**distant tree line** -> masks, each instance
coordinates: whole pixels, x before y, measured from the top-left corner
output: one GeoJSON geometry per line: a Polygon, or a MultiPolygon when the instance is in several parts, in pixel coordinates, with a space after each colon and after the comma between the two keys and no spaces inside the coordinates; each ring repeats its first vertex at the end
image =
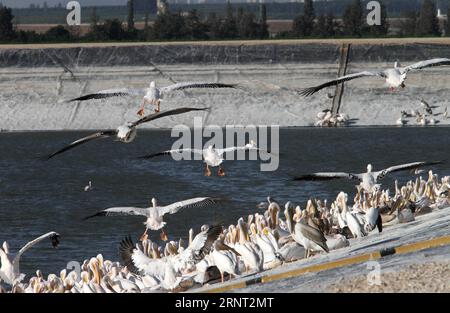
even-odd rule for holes
{"type": "MultiPolygon", "coordinates": [[[[367,12],[364,6],[365,2],[360,0],[354,0],[346,7],[341,20],[337,20],[332,12],[316,16],[313,0],[305,0],[304,3],[303,13],[297,16],[294,20],[292,32],[284,35],[298,38],[311,37],[318,37],[322,38],[333,37],[386,37],[389,33],[390,28],[385,0],[379,0],[381,7],[381,25],[368,26],[367,20],[367,12]]],[[[450,34],[450,25],[447,21],[441,28],[437,15],[437,9],[433,0],[422,0],[420,11],[406,11],[401,19],[400,36],[441,36],[444,32],[448,37],[450,34]]]]}
{"type": "Polygon", "coordinates": [[[134,21],[134,0],[128,0],[128,14],[125,26],[119,19],[107,19],[101,23],[95,7],[92,11],[89,33],[82,35],[76,34],[76,28],[60,25],[53,27],[43,34],[39,34],[34,31],[15,31],[13,25],[13,15],[11,9],[4,7],[0,9],[0,42],[22,42],[26,43],[49,42],[104,41],[120,41],[124,40],[133,41],[168,40],[197,40],[220,39],[264,39],[269,37],[266,6],[261,3],[259,17],[241,7],[236,10],[228,2],[226,16],[220,17],[214,13],[209,14],[206,18],[202,18],[195,9],[186,13],[178,12],[171,12],[167,6],[157,17],[152,26],[146,16],[144,29],[136,29],[134,21]]]}
{"type": "MultiPolygon", "coordinates": [[[[134,16],[135,8],[134,0],[128,0],[128,15],[125,23],[117,19],[107,19],[101,22],[96,9],[92,10],[89,32],[82,35],[77,32],[77,27],[56,26],[41,34],[31,31],[15,30],[13,23],[14,17],[10,8],[0,7],[0,42],[21,42],[25,43],[48,42],[107,41],[195,40],[250,39],[264,39],[269,37],[269,29],[267,21],[267,8],[265,4],[261,4],[257,14],[241,6],[234,7],[228,2],[224,14],[219,15],[212,11],[206,16],[201,16],[196,9],[188,12],[173,12],[167,7],[158,14],[155,21],[150,25],[147,14],[145,21],[144,29],[136,29],[134,16]]],[[[326,13],[316,14],[315,3],[311,0],[305,0],[301,11],[294,20],[292,30],[287,32],[278,34],[279,38],[319,38],[342,37],[356,38],[361,37],[388,37],[390,26],[388,20],[387,7],[385,3],[391,0],[379,0],[381,7],[381,25],[369,26],[366,21],[367,13],[365,6],[366,1],[356,0],[345,0],[349,3],[345,8],[342,18],[336,18],[332,11],[326,13]]],[[[419,12],[406,10],[401,20],[400,36],[440,36],[444,33],[450,37],[450,23],[441,24],[437,17],[437,11],[434,0],[421,0],[421,7],[419,12]]]]}

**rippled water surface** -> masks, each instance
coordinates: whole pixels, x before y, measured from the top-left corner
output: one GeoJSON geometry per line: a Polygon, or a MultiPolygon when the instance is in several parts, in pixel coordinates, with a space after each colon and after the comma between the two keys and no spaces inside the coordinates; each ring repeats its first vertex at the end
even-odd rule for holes
{"type": "MultiPolygon", "coordinates": [[[[255,205],[270,195],[283,204],[288,200],[304,205],[309,196],[333,200],[340,190],[353,193],[354,182],[348,181],[294,183],[289,181],[289,176],[316,171],[341,171],[362,172],[370,161],[376,169],[405,162],[428,160],[446,160],[450,151],[449,127],[430,128],[366,128],[320,129],[302,128],[284,129],[280,130],[280,168],[274,172],[260,172],[260,161],[229,161],[224,163],[226,177],[207,177],[203,175],[204,166],[202,161],[186,161],[176,162],[167,156],[149,161],[135,158],[142,155],[170,148],[174,139],[170,137],[170,131],[140,131],[136,141],[128,145],[106,140],[89,143],[48,161],[42,161],[41,157],[84,135],[89,132],[56,132],[4,133],[0,135],[0,241],[7,240],[14,252],[28,241],[41,234],[53,230],[61,233],[61,243],[59,249],[52,249],[49,241],[36,246],[22,257],[21,271],[29,274],[38,268],[47,274],[61,270],[72,260],[80,261],[101,253],[108,259],[117,260],[117,249],[119,241],[125,236],[131,234],[136,240],[144,230],[143,219],[139,217],[106,217],[82,221],[83,217],[110,206],[148,206],[152,197],[157,197],[160,204],[168,204],[175,201],[200,196],[211,196],[228,198],[227,204],[208,209],[185,210],[165,218],[169,237],[175,239],[186,236],[190,227],[198,229],[202,224],[220,222],[228,225],[241,217],[257,211],[255,205]],[[89,193],[83,190],[90,179],[95,189],[89,193]]],[[[388,176],[383,182],[385,186],[392,186],[395,178],[404,182],[412,176],[408,171],[388,176]]],[[[441,174],[450,175],[447,164],[434,168],[441,174]]],[[[153,232],[150,239],[159,240],[159,233],[153,232]]]]}

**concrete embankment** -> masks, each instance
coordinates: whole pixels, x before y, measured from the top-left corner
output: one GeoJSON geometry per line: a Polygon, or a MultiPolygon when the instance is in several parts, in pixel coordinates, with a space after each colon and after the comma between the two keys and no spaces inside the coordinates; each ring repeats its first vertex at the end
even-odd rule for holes
{"type": "MultiPolygon", "coordinates": [[[[117,87],[145,88],[152,79],[160,85],[171,84],[169,77],[176,81],[207,81],[238,82],[243,86],[242,90],[207,90],[174,93],[165,99],[163,108],[173,108],[181,105],[208,106],[213,108],[212,112],[204,117],[207,123],[220,125],[233,124],[276,124],[282,126],[312,126],[318,112],[331,106],[326,90],[306,99],[299,96],[295,90],[321,83],[337,75],[340,46],[345,40],[279,41],[250,41],[143,44],[133,43],[38,45],[0,45],[0,105],[0,128],[4,130],[46,130],[111,128],[134,118],[140,101],[139,97],[90,101],[85,103],[66,103],[62,101],[87,93],[117,87]],[[163,71],[163,76],[155,67],[163,71]]],[[[406,89],[398,92],[388,92],[382,80],[369,78],[347,83],[343,100],[341,111],[350,115],[355,125],[395,125],[401,110],[419,109],[421,97],[436,107],[436,122],[442,126],[449,123],[442,115],[449,100],[449,67],[429,69],[409,75],[406,89]]],[[[404,39],[368,40],[353,40],[348,72],[379,69],[392,66],[396,60],[406,64],[429,58],[450,56],[450,39],[404,39]]],[[[179,123],[193,125],[192,116],[181,116],[168,120],[160,121],[144,127],[170,127],[179,123]]],[[[417,125],[415,119],[411,119],[407,125],[417,125]]]]}

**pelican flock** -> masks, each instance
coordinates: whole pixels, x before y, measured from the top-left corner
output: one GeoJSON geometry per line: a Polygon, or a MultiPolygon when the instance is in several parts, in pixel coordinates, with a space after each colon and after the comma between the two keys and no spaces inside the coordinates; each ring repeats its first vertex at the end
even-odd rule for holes
{"type": "MultiPolygon", "coordinates": [[[[375,189],[369,192],[361,188],[357,189],[352,204],[348,194],[340,191],[335,200],[328,205],[326,201],[315,199],[309,199],[304,207],[287,202],[282,213],[280,204],[271,200],[270,206],[265,211],[238,218],[237,222],[226,227],[222,225],[203,225],[197,235],[192,228],[188,233],[188,242],[173,238],[161,245],[146,238],[135,244],[129,236],[118,242],[120,262],[105,260],[101,254],[83,261],[80,274],[75,271],[69,273],[64,269],[58,274],[51,274],[45,279],[39,270],[26,283],[16,267],[15,271],[11,270],[13,262],[6,245],[0,251],[2,258],[1,276],[5,283],[12,286],[12,292],[49,293],[65,292],[74,293],[131,293],[165,291],[170,292],[180,292],[258,272],[281,266],[285,263],[293,262],[323,254],[352,245],[353,240],[370,236],[372,232],[388,231],[391,225],[413,222],[415,217],[445,208],[450,207],[450,176],[441,177],[429,170],[427,178],[420,176],[400,187],[395,180],[395,194],[391,194],[389,190],[375,189]]],[[[40,239],[58,235],[50,233],[40,239]]]]}
{"type": "MultiPolygon", "coordinates": [[[[253,206],[257,212],[250,212],[245,216],[233,217],[233,223],[226,225],[216,222],[202,225],[197,234],[192,227],[187,232],[187,242],[181,238],[175,238],[163,230],[167,223],[163,217],[184,210],[195,214],[194,209],[210,210],[212,205],[225,202],[219,197],[197,197],[161,206],[154,197],[150,207],[111,207],[87,216],[85,220],[102,216],[141,216],[145,218],[145,231],[138,241],[120,233],[116,243],[119,251],[119,261],[105,260],[101,254],[83,261],[80,271],[63,269],[57,274],[49,274],[46,278],[39,269],[28,279],[21,273],[19,264],[22,255],[33,246],[49,238],[53,247],[58,247],[60,236],[57,232],[49,232],[28,243],[16,254],[11,253],[8,243],[4,242],[0,250],[0,292],[27,293],[129,293],[152,292],[180,292],[272,269],[287,263],[313,258],[350,246],[366,237],[389,231],[392,225],[410,223],[418,216],[450,207],[450,176],[440,177],[429,169],[427,177],[421,177],[422,169],[443,163],[423,161],[396,165],[375,172],[369,163],[365,173],[321,172],[294,177],[295,181],[347,179],[359,181],[353,197],[341,190],[333,201],[311,197],[304,203],[296,203],[289,201],[282,205],[269,195],[267,201],[253,206]],[[415,177],[402,186],[395,180],[393,193],[379,182],[390,173],[412,170],[415,177]],[[161,232],[160,240],[149,240],[148,230],[161,232]]],[[[161,89],[152,81],[149,88],[144,90],[123,89],[109,89],[70,100],[80,101],[141,94],[143,100],[138,114],[144,117],[132,122],[128,122],[114,129],[101,131],[74,141],[49,155],[49,159],[90,141],[105,138],[114,138],[123,143],[130,143],[136,138],[138,126],[163,117],[210,109],[183,107],[160,112],[160,102],[163,95],[173,91],[191,88],[236,88],[236,84],[208,83],[178,83],[161,89]],[[145,104],[156,105],[155,113],[143,116],[145,104]]],[[[391,89],[404,88],[408,72],[435,66],[450,65],[450,59],[438,58],[419,62],[403,68],[397,62],[394,68],[376,72],[363,72],[344,76],[315,87],[305,89],[299,93],[305,96],[310,96],[324,88],[362,77],[383,77],[391,89]]],[[[225,154],[237,151],[254,151],[270,153],[259,148],[253,140],[246,145],[221,148],[210,146],[204,149],[185,148],[159,152],[142,157],[148,160],[158,156],[191,153],[200,155],[206,164],[205,175],[211,176],[211,167],[218,167],[218,176],[226,176],[222,166],[225,154]]],[[[345,124],[349,119],[347,115],[335,116],[327,109],[318,115],[318,126],[345,124]]],[[[433,115],[433,107],[422,100],[426,114],[433,115]]],[[[426,122],[425,114],[413,112],[422,124],[426,122]]],[[[402,112],[398,124],[403,125],[408,113],[402,112]]],[[[93,190],[90,180],[84,191],[93,190]]],[[[447,119],[447,108],[443,115],[447,119]]]]}

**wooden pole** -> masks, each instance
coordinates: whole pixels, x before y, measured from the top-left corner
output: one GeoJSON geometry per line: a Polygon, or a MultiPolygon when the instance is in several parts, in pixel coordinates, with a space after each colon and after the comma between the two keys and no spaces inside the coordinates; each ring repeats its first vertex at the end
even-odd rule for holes
{"type": "MultiPolygon", "coordinates": [[[[347,67],[349,59],[349,55],[351,44],[344,44],[341,46],[340,53],[340,64],[338,73],[338,77],[340,77],[346,75],[347,67]]],[[[339,112],[340,107],[344,90],[344,83],[340,83],[342,84],[337,85],[333,99],[331,112],[332,111],[333,115],[337,115],[339,112]]]]}

